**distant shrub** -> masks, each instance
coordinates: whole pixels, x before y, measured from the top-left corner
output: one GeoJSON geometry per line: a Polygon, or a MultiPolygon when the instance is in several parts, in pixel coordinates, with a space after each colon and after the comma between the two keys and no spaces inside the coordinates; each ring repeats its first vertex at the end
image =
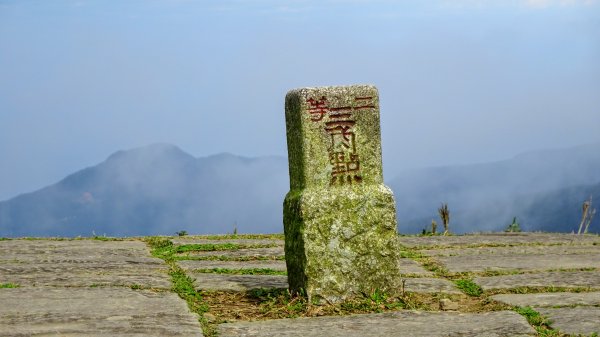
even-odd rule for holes
{"type": "Polygon", "coordinates": [[[506,228],[505,232],[521,232],[521,229],[516,217],[513,217],[513,220],[511,224],[506,228]]]}

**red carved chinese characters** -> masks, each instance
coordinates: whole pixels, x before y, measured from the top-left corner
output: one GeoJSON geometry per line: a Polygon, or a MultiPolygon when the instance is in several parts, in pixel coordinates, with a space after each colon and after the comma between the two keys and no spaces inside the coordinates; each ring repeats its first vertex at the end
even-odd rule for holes
{"type": "Polygon", "coordinates": [[[316,122],[321,121],[326,113],[327,113],[326,99],[324,96],[317,100],[311,98],[306,101],[309,103],[309,112],[311,115],[311,121],[316,122]]]}
{"type": "Polygon", "coordinates": [[[321,98],[317,99],[311,97],[307,101],[309,107],[308,111],[311,116],[311,121],[316,122],[320,122],[324,120],[324,129],[330,136],[331,141],[328,148],[329,161],[332,169],[331,176],[330,185],[340,184],[339,185],[358,183],[362,182],[362,177],[360,169],[360,159],[357,151],[354,127],[356,123],[353,117],[354,113],[360,110],[375,108],[373,97],[355,97],[353,103],[349,106],[330,106],[326,97],[322,96],[321,98]]]}

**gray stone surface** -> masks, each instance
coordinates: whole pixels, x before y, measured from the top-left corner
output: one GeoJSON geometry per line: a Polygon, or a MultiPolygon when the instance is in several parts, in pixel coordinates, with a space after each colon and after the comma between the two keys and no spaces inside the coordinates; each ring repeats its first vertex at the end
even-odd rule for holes
{"type": "Polygon", "coordinates": [[[577,305],[600,306],[600,292],[585,292],[581,293],[563,292],[556,293],[544,293],[522,294],[502,294],[491,296],[491,298],[497,301],[505,303],[510,305],[523,307],[528,306],[546,307],[559,306],[572,306],[577,305]]]}
{"type": "Polygon", "coordinates": [[[583,271],[569,272],[563,271],[561,272],[546,272],[484,277],[477,277],[472,280],[485,290],[502,289],[507,289],[521,287],[556,287],[579,288],[600,289],[600,271],[583,271]]]}
{"type": "Polygon", "coordinates": [[[171,284],[167,267],[162,260],[151,257],[148,249],[144,243],[139,241],[115,241],[81,240],[58,241],[50,240],[9,240],[0,242],[0,283],[14,283],[22,285],[51,286],[134,285],[156,288],[170,288],[171,284]]]}
{"type": "Polygon", "coordinates": [[[600,236],[591,234],[583,235],[552,233],[483,233],[481,234],[476,234],[448,236],[399,237],[400,242],[403,246],[412,247],[449,247],[479,245],[516,245],[539,244],[547,245],[556,244],[572,244],[579,245],[581,244],[592,245],[593,243],[600,244],[600,236]]]}
{"type": "Polygon", "coordinates": [[[424,268],[418,263],[410,259],[406,258],[399,258],[399,265],[401,276],[407,275],[412,276],[431,276],[434,274],[424,268]]]}
{"type": "Polygon", "coordinates": [[[582,245],[567,244],[563,245],[557,245],[545,246],[543,245],[494,247],[453,248],[420,250],[420,253],[427,256],[454,256],[477,255],[494,255],[495,257],[505,255],[536,255],[545,254],[558,255],[589,254],[596,255],[600,254],[600,245],[582,245]]]}
{"type": "Polygon", "coordinates": [[[547,317],[552,321],[551,326],[552,328],[557,329],[564,333],[576,335],[584,335],[589,336],[595,333],[600,334],[600,307],[585,307],[563,308],[540,308],[534,307],[534,310],[547,317]]]}
{"type": "Polygon", "coordinates": [[[0,289],[0,335],[4,337],[39,336],[124,336],[202,336],[201,329],[196,315],[189,312],[186,303],[173,293],[167,292],[156,292],[123,288],[70,288],[37,287],[33,288],[0,289]]]}
{"type": "Polygon", "coordinates": [[[216,240],[212,239],[206,239],[190,237],[178,237],[170,240],[175,244],[179,245],[190,244],[229,244],[252,245],[271,245],[284,246],[284,240],[272,239],[220,239],[216,240]]]}
{"type": "Polygon", "coordinates": [[[464,255],[434,258],[447,268],[451,272],[476,272],[504,270],[523,270],[538,271],[558,269],[562,268],[567,269],[600,268],[600,252],[593,254],[567,255],[556,254],[516,255],[464,255]]]}
{"type": "Polygon", "coordinates": [[[435,278],[405,278],[405,291],[409,292],[424,293],[438,293],[459,294],[462,292],[457,289],[453,283],[445,279],[435,278]]]}
{"type": "Polygon", "coordinates": [[[477,314],[466,314],[446,312],[423,312],[399,311],[390,313],[346,316],[340,317],[324,317],[233,323],[223,324],[218,327],[219,337],[226,337],[298,336],[307,337],[359,337],[370,336],[393,337],[447,337],[451,336],[472,337],[478,336],[495,337],[513,337],[536,336],[534,329],[528,325],[523,317],[513,312],[505,311],[477,314]]]}
{"type": "MultiPolygon", "coordinates": [[[[213,251],[209,251],[189,252],[189,256],[195,256],[199,257],[206,256],[225,256],[229,258],[246,257],[284,257],[284,247],[271,247],[269,248],[263,248],[241,249],[235,250],[213,251]]],[[[187,253],[181,255],[187,255],[187,253]]]]}
{"type": "Polygon", "coordinates": [[[281,260],[261,260],[239,261],[230,261],[208,260],[183,260],[176,263],[182,268],[186,270],[205,269],[219,268],[232,269],[252,269],[256,268],[265,269],[271,269],[281,271],[285,271],[285,261],[281,260]]]}
{"type": "Polygon", "coordinates": [[[196,289],[203,290],[226,291],[243,291],[260,288],[288,288],[287,276],[279,275],[244,275],[226,274],[204,273],[195,273],[187,273],[195,280],[194,283],[196,289]]]}

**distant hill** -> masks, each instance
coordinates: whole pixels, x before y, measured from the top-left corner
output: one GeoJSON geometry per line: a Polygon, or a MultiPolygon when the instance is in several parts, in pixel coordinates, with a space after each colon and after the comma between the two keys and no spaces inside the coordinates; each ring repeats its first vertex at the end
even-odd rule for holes
{"type": "Polygon", "coordinates": [[[70,236],[91,236],[93,232],[99,235],[105,234],[114,236],[167,234],[171,235],[176,231],[184,230],[190,233],[231,233],[236,225],[240,232],[279,232],[283,230],[281,209],[284,196],[288,189],[287,159],[282,157],[245,158],[229,154],[222,154],[201,158],[195,158],[172,145],[156,144],[150,146],[116,153],[100,164],[75,173],[56,184],[0,203],[0,236],[49,236],[53,235],[70,236]]]}
{"type": "MultiPolygon", "coordinates": [[[[448,203],[451,213],[451,229],[459,233],[464,232],[501,230],[509,224],[514,216],[518,217],[523,227],[529,230],[571,231],[575,225],[579,223],[581,203],[593,193],[598,206],[600,199],[597,187],[600,182],[600,143],[558,150],[548,150],[525,153],[504,161],[481,164],[429,168],[402,172],[388,182],[390,187],[394,190],[398,207],[398,215],[401,232],[419,232],[424,228],[429,228],[432,219],[438,220],[437,209],[443,201],[448,203]]],[[[593,227],[597,233],[599,224],[593,227]]],[[[597,218],[595,224],[600,223],[597,218]]]]}
{"type": "MultiPolygon", "coordinates": [[[[289,188],[287,159],[283,157],[248,158],[227,154],[196,158],[169,144],[156,144],[145,147],[115,153],[103,162],[70,175],[56,184],[0,203],[0,236],[86,236],[97,235],[122,236],[171,234],[183,230],[196,234],[233,232],[235,226],[242,233],[282,232],[282,201],[289,188]]],[[[448,202],[451,213],[451,230],[456,233],[479,231],[503,230],[516,215],[524,230],[573,231],[579,225],[582,202],[591,195],[600,207],[600,143],[561,150],[539,151],[523,154],[508,160],[483,164],[430,168],[401,172],[388,181],[396,196],[400,233],[414,233],[430,226],[431,219],[437,219],[437,209],[442,202],[448,202]]],[[[600,232],[600,212],[590,228],[591,232],[600,232]]]]}

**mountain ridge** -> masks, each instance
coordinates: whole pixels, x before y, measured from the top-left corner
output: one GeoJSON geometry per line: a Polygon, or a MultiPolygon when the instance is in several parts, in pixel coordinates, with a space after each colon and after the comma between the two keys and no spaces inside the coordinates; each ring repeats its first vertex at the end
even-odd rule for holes
{"type": "MultiPolygon", "coordinates": [[[[287,158],[278,156],[246,157],[225,153],[202,157],[194,157],[172,144],[159,143],[139,148],[115,152],[98,164],[73,173],[53,185],[0,202],[0,236],[72,236],[105,233],[113,236],[170,234],[181,230],[200,234],[232,232],[235,228],[243,233],[282,232],[282,201],[289,188],[287,158]]],[[[561,221],[578,222],[576,213],[588,192],[600,201],[595,183],[600,183],[600,151],[594,151],[600,144],[587,144],[582,146],[561,150],[540,151],[491,163],[427,168],[400,173],[388,181],[396,196],[400,233],[418,233],[437,217],[437,209],[441,202],[448,202],[452,213],[451,229],[455,232],[502,230],[514,215],[520,218],[527,231],[554,228],[567,232],[567,225],[553,222],[533,225],[545,218],[539,214],[552,214],[561,221]]]]}

